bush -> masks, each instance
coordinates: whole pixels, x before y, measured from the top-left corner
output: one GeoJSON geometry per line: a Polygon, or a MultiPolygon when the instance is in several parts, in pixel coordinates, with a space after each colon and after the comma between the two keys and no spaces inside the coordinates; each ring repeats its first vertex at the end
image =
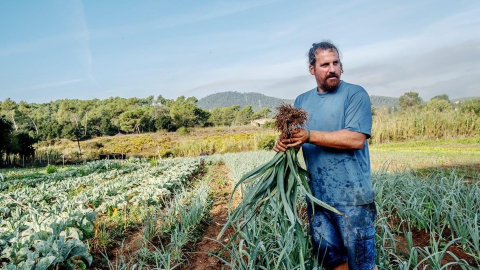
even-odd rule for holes
{"type": "Polygon", "coordinates": [[[480,115],[480,98],[473,98],[463,102],[460,106],[461,113],[462,112],[467,112],[472,111],[476,113],[478,115],[480,115]]]}
{"type": "Polygon", "coordinates": [[[257,148],[260,150],[272,150],[275,145],[277,138],[278,137],[271,135],[267,135],[269,136],[262,137],[259,141],[257,145],[257,148]]]}
{"type": "Polygon", "coordinates": [[[177,129],[177,132],[181,135],[188,135],[190,132],[191,131],[187,128],[185,127],[181,127],[177,129]]]}
{"type": "Polygon", "coordinates": [[[57,167],[54,165],[50,165],[49,163],[46,168],[47,174],[56,173],[57,171],[57,167]]]}
{"type": "Polygon", "coordinates": [[[163,150],[165,151],[161,151],[160,154],[162,158],[171,158],[175,157],[174,153],[169,150],[163,150]]]}
{"type": "Polygon", "coordinates": [[[271,122],[267,122],[260,127],[265,128],[269,129],[269,128],[273,129],[275,125],[275,122],[273,121],[271,122]]]}

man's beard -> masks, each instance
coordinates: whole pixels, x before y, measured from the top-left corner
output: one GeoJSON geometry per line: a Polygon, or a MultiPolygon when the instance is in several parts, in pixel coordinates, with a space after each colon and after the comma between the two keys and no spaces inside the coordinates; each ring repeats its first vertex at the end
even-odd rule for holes
{"type": "Polygon", "coordinates": [[[328,76],[321,85],[322,89],[323,89],[328,92],[334,92],[338,87],[340,83],[340,78],[336,74],[332,74],[328,76]],[[337,78],[337,80],[335,82],[329,83],[328,79],[330,78],[337,78]]]}

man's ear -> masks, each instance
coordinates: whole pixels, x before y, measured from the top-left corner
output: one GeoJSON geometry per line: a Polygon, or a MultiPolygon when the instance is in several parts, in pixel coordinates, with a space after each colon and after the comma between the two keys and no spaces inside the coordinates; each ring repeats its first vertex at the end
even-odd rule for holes
{"type": "Polygon", "coordinates": [[[312,76],[313,75],[315,74],[315,67],[313,65],[309,65],[309,70],[312,76]]]}

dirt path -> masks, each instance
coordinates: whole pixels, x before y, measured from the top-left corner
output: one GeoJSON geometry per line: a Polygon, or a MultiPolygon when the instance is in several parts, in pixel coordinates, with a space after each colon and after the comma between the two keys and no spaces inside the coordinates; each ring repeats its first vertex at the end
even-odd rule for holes
{"type": "MultiPolygon", "coordinates": [[[[204,232],[202,237],[196,245],[194,251],[186,253],[187,259],[188,260],[180,269],[184,270],[191,269],[195,270],[230,269],[216,256],[220,256],[228,261],[228,254],[220,254],[222,251],[222,245],[215,240],[222,229],[228,217],[228,202],[232,189],[231,182],[228,178],[229,169],[224,165],[218,165],[212,168],[214,179],[211,184],[214,202],[210,212],[211,220],[204,232]]],[[[230,240],[231,231],[227,231],[220,241],[224,244],[230,240]]]]}
{"type": "MultiPolygon", "coordinates": [[[[178,269],[182,270],[199,269],[230,269],[224,262],[216,256],[220,256],[229,262],[229,255],[221,249],[224,247],[216,240],[228,217],[228,203],[233,187],[228,175],[230,171],[225,165],[219,164],[210,167],[209,172],[204,172],[207,176],[212,178],[210,185],[212,195],[213,203],[209,213],[211,218],[205,227],[200,238],[197,243],[189,244],[182,251],[186,260],[178,269]]],[[[103,251],[108,254],[108,260],[99,252],[94,252],[95,262],[91,269],[116,269],[122,266],[132,266],[137,260],[137,251],[143,247],[141,242],[143,236],[141,230],[134,230],[129,232],[124,236],[122,241],[115,244],[107,251],[103,251]]],[[[230,240],[231,230],[228,229],[220,241],[225,245],[230,240]]],[[[240,192],[237,192],[232,204],[236,205],[240,199],[240,192]]]]}

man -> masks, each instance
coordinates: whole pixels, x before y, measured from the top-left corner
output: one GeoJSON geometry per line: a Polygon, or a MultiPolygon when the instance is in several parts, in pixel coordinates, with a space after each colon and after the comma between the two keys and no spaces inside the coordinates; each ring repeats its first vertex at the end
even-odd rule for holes
{"type": "Polygon", "coordinates": [[[302,147],[304,157],[310,177],[310,187],[315,197],[333,206],[345,215],[339,215],[318,206],[313,207],[308,203],[308,213],[314,252],[319,257],[319,261],[326,269],[377,269],[375,262],[375,233],[374,222],[376,215],[373,191],[370,178],[370,164],[367,138],[371,137],[372,116],[369,96],[363,88],[340,80],[343,70],[338,50],[331,42],[314,43],[309,52],[309,71],[316,78],[317,87],[298,96],[293,107],[304,109],[308,114],[306,129],[299,129],[288,139],[278,140],[274,148],[275,151],[283,151],[291,147],[302,147]]]}

